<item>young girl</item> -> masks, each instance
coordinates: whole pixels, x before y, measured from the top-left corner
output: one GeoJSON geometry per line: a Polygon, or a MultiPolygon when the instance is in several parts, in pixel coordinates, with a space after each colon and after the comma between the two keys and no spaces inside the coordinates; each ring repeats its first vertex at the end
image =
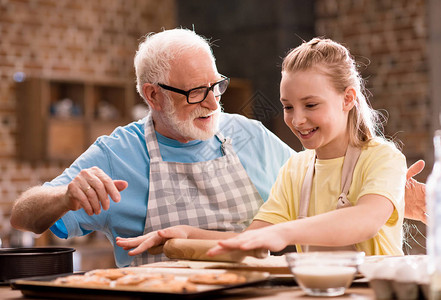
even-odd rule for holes
{"type": "Polygon", "coordinates": [[[299,139],[306,150],[293,155],[282,168],[268,200],[262,207],[247,230],[240,234],[221,232],[213,232],[186,226],[173,227],[133,239],[119,239],[118,244],[126,249],[136,248],[128,254],[135,255],[172,237],[189,238],[222,239],[208,254],[215,255],[234,249],[266,248],[272,251],[280,251],[288,245],[296,245],[298,251],[313,250],[315,246],[330,247],[335,250],[343,247],[363,251],[368,255],[402,255],[402,226],[404,214],[404,194],[406,167],[405,157],[393,145],[377,134],[377,113],[370,108],[363,93],[363,85],[354,62],[346,48],[332,40],[316,38],[292,50],[283,61],[280,91],[285,123],[299,139]]]}

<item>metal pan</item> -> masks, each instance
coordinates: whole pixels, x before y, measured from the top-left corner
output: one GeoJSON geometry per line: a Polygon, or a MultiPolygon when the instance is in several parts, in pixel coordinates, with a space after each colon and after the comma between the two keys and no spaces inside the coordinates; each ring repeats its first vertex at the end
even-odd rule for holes
{"type": "Polygon", "coordinates": [[[0,248],[0,282],[7,282],[11,279],[13,279],[36,276],[53,275],[73,272],[73,252],[76,250],[72,248],[56,247],[36,247],[34,248],[0,248]]]}

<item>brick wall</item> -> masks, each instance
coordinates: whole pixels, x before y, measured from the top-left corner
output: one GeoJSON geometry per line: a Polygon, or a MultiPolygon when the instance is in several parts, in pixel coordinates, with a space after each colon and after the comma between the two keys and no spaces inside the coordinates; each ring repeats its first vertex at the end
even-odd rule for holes
{"type": "MultiPolygon", "coordinates": [[[[336,40],[346,45],[359,62],[369,65],[362,69],[362,76],[367,79],[367,87],[372,94],[370,101],[375,109],[385,109],[388,113],[388,122],[385,128],[386,134],[399,140],[404,144],[402,149],[410,163],[422,158],[431,162],[432,157],[426,157],[427,150],[432,148],[431,137],[431,127],[429,89],[428,37],[427,4],[425,0],[356,0],[316,0],[316,33],[336,40]]],[[[430,164],[419,179],[423,179],[431,169],[430,164]]]]}
{"type": "Polygon", "coordinates": [[[133,58],[140,38],[148,32],[175,27],[175,0],[158,1],[154,0],[75,0],[1,0],[0,5],[0,183],[0,208],[7,214],[12,203],[22,191],[29,187],[51,179],[63,171],[66,165],[51,163],[32,164],[16,160],[16,139],[17,131],[15,87],[13,77],[16,72],[23,72],[30,77],[70,77],[86,79],[134,79],[133,58]]]}

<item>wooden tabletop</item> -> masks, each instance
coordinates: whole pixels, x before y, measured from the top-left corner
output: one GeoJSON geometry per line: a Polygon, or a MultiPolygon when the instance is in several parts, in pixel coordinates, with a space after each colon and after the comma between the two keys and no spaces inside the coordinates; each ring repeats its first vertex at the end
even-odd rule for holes
{"type": "MultiPolygon", "coordinates": [[[[251,287],[226,291],[214,297],[210,294],[210,299],[227,299],[236,300],[257,299],[261,300],[272,299],[279,300],[292,299],[302,299],[309,300],[318,299],[323,300],[323,297],[317,298],[305,295],[299,287],[295,286],[290,287],[284,286],[277,286],[273,287],[251,287]]],[[[338,297],[339,300],[348,299],[355,299],[359,300],[366,299],[372,300],[375,299],[373,290],[367,287],[354,287],[347,290],[346,295],[338,297]]],[[[17,290],[13,290],[8,286],[0,286],[0,299],[5,300],[29,299],[22,295],[21,291],[17,290]]],[[[47,300],[51,298],[38,298],[41,300],[47,300]]]]}

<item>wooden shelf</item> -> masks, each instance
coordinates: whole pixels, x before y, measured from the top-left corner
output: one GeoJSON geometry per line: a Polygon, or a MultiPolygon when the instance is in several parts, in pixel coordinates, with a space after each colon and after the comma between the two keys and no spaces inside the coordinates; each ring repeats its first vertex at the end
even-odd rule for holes
{"type": "Polygon", "coordinates": [[[44,160],[70,162],[80,155],[98,136],[111,133],[116,126],[127,124],[131,119],[131,108],[141,100],[137,95],[132,82],[114,81],[96,81],[96,82],[67,79],[30,78],[17,84],[17,108],[18,130],[17,134],[18,152],[18,157],[23,160],[36,161],[44,160]],[[62,102],[70,104],[70,106],[60,105],[62,102]]]}

